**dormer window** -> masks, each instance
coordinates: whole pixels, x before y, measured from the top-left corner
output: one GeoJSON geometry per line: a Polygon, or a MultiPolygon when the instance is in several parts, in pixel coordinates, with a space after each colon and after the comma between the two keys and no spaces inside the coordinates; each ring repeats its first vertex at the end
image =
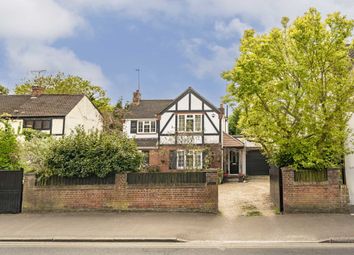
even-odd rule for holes
{"type": "Polygon", "coordinates": [[[201,132],[202,129],[201,126],[202,115],[200,114],[179,114],[178,117],[178,132],[201,132]]]}
{"type": "Polygon", "coordinates": [[[138,121],[138,126],[137,133],[156,133],[156,121],[138,121]]]}

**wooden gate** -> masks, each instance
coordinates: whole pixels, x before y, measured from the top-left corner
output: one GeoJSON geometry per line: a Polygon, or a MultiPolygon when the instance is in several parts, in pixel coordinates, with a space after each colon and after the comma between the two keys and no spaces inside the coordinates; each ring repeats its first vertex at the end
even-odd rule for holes
{"type": "Polygon", "coordinates": [[[277,167],[273,166],[271,166],[269,171],[270,177],[270,196],[273,203],[279,211],[279,212],[283,212],[283,195],[282,178],[281,169],[277,167]]]}
{"type": "Polygon", "coordinates": [[[14,171],[0,170],[0,213],[21,213],[22,201],[23,179],[23,170],[18,171],[14,171]]]}

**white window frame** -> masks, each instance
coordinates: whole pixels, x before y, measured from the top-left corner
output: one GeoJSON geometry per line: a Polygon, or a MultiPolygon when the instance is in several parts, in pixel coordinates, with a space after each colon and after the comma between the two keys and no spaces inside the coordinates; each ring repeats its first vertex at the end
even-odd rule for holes
{"type": "Polygon", "coordinates": [[[203,155],[202,151],[198,150],[187,150],[189,151],[183,150],[177,150],[176,165],[177,169],[202,169],[203,167],[203,155]],[[192,168],[187,167],[187,158],[188,156],[192,156],[192,161],[193,163],[192,168]],[[183,164],[179,164],[181,163],[180,160],[179,160],[182,155],[183,159],[183,164]],[[200,165],[197,164],[197,159],[199,159],[199,161],[200,165]]]}
{"type": "Polygon", "coordinates": [[[140,134],[147,134],[156,133],[156,121],[154,120],[138,120],[137,123],[137,133],[140,134]]]}
{"type": "Polygon", "coordinates": [[[202,114],[178,114],[178,118],[177,129],[178,132],[197,133],[202,132],[202,114]],[[191,131],[187,131],[187,122],[189,121],[192,120],[193,122],[193,127],[191,131]],[[196,120],[196,116],[200,116],[200,122],[198,122],[198,127],[197,129],[196,120]],[[180,117],[184,116],[183,117],[183,118],[180,117]],[[180,122],[183,121],[182,123],[180,122]]]}

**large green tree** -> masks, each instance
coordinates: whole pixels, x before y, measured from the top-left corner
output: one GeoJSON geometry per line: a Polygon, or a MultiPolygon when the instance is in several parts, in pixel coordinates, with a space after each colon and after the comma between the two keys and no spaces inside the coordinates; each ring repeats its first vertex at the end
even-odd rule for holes
{"type": "Polygon", "coordinates": [[[45,93],[50,94],[82,94],[86,95],[99,110],[104,111],[111,111],[112,109],[109,103],[110,101],[106,94],[105,90],[100,87],[101,86],[94,85],[89,81],[82,78],[78,76],[68,75],[62,73],[58,73],[55,75],[43,76],[39,76],[35,78],[28,80],[22,84],[17,85],[15,89],[15,94],[30,94],[33,85],[45,87],[45,93]]]}
{"type": "Polygon", "coordinates": [[[0,84],[0,95],[3,94],[4,95],[8,95],[9,93],[9,89],[4,86],[0,84]]]}
{"type": "Polygon", "coordinates": [[[229,134],[234,135],[239,135],[241,134],[241,130],[239,126],[240,111],[238,108],[235,108],[232,113],[229,117],[228,120],[228,124],[229,134]]]}
{"type": "Polygon", "coordinates": [[[228,96],[237,101],[240,112],[239,124],[242,131],[248,138],[260,143],[271,162],[279,166],[291,166],[295,168],[320,169],[336,166],[340,163],[346,151],[343,145],[348,133],[347,123],[354,96],[353,60],[349,56],[348,51],[353,50],[353,43],[348,45],[354,26],[354,21],[346,18],[339,13],[330,14],[324,20],[316,9],[311,8],[303,16],[299,17],[290,25],[287,17],[282,19],[282,28],[274,28],[268,33],[256,34],[254,30],[246,30],[241,41],[240,54],[233,69],[223,73],[223,77],[230,82],[228,86],[228,96]]]}

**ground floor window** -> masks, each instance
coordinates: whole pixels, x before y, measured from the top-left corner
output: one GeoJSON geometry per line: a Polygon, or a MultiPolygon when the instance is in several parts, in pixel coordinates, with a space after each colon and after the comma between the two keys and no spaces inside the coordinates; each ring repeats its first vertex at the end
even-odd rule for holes
{"type": "Polygon", "coordinates": [[[177,153],[177,169],[202,169],[203,165],[202,162],[202,158],[203,154],[202,151],[196,150],[178,150],[177,153]]]}
{"type": "Polygon", "coordinates": [[[143,165],[149,165],[150,163],[149,150],[144,150],[142,151],[143,155],[143,165]]]}
{"type": "Polygon", "coordinates": [[[24,119],[23,126],[25,128],[29,128],[39,130],[50,130],[51,128],[51,120],[49,119],[24,119]]]}

